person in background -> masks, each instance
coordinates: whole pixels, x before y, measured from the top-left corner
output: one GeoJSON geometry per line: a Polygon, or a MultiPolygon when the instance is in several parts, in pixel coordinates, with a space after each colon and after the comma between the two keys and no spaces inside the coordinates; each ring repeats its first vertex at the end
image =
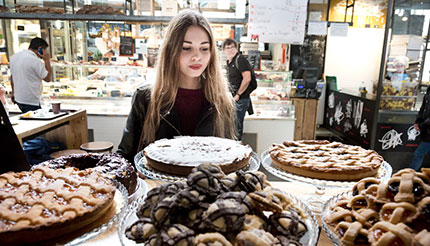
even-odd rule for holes
{"type": "Polygon", "coordinates": [[[170,21],[157,61],[155,84],[139,88],[134,94],[131,108],[119,147],[117,152],[132,162],[135,155],[146,146],[156,140],[164,138],[170,139],[176,136],[186,135],[197,136],[214,136],[235,139],[234,116],[234,103],[218,62],[218,56],[214,37],[207,19],[197,12],[189,10],[183,10],[170,21]]]}
{"type": "Polygon", "coordinates": [[[42,94],[42,80],[49,82],[51,81],[52,71],[50,63],[50,56],[47,51],[48,43],[44,40],[40,38],[33,38],[30,43],[28,50],[23,50],[13,55],[10,60],[10,69],[11,75],[10,79],[12,88],[12,102],[16,103],[22,112],[25,113],[29,111],[40,109],[40,98],[42,94]]]}
{"type": "Polygon", "coordinates": [[[222,46],[223,50],[227,56],[228,62],[227,60],[228,74],[231,91],[234,97],[236,104],[236,117],[237,139],[242,140],[244,118],[247,111],[252,115],[252,110],[251,101],[248,89],[248,85],[250,84],[251,80],[251,70],[252,68],[247,59],[238,52],[237,48],[237,44],[234,40],[229,38],[225,40],[222,46]],[[251,111],[247,110],[251,109],[251,111]]]}
{"type": "Polygon", "coordinates": [[[391,72],[387,73],[387,76],[390,81],[391,79],[392,86],[397,89],[400,90],[402,86],[402,83],[406,82],[410,82],[410,77],[406,74],[406,70],[409,66],[409,58],[405,56],[398,56],[393,60],[394,70],[391,72]]]}
{"type": "Polygon", "coordinates": [[[5,109],[7,114],[8,114],[8,104],[6,98],[6,90],[0,83],[0,101],[3,105],[5,109]]]}
{"type": "Polygon", "coordinates": [[[420,131],[420,137],[421,141],[414,153],[414,155],[409,167],[417,171],[419,170],[422,164],[425,155],[430,153],[430,87],[428,87],[421,106],[416,119],[414,126],[415,130],[420,131]]]}

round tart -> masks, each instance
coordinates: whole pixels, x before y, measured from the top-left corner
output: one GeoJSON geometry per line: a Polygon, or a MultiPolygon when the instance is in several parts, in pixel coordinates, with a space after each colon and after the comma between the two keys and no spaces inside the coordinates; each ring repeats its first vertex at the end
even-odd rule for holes
{"type": "Polygon", "coordinates": [[[375,150],[367,150],[357,146],[348,145],[337,142],[322,141],[314,140],[302,140],[300,141],[289,141],[282,144],[274,144],[269,151],[270,156],[273,162],[278,168],[297,175],[313,178],[328,180],[348,181],[359,180],[359,179],[376,175],[379,168],[383,162],[383,158],[375,150]]]}
{"type": "Polygon", "coordinates": [[[48,244],[47,240],[55,242],[67,234],[81,229],[94,222],[105,214],[112,205],[115,192],[115,187],[111,181],[101,176],[101,174],[90,169],[84,170],[78,170],[74,168],[68,168],[55,170],[42,166],[29,171],[16,173],[11,172],[0,175],[0,241],[2,245],[19,245],[26,244],[33,245],[48,244]]]}
{"type": "Polygon", "coordinates": [[[174,139],[161,139],[149,145],[144,149],[144,153],[147,160],[147,165],[155,170],[170,174],[184,176],[188,175],[192,169],[201,164],[208,163],[218,165],[226,174],[242,168],[248,165],[253,150],[247,145],[243,145],[239,142],[228,139],[213,137],[178,137],[174,139]]]}

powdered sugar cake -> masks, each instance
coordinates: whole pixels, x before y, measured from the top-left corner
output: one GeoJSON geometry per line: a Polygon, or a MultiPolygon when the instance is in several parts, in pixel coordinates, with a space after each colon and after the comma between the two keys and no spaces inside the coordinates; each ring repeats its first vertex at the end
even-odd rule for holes
{"type": "Polygon", "coordinates": [[[55,170],[47,167],[39,167],[29,172],[7,173],[0,175],[0,242],[7,245],[36,244],[55,238],[59,238],[66,234],[76,231],[92,223],[102,216],[112,205],[115,192],[115,187],[110,180],[103,177],[97,172],[90,170],[78,170],[74,168],[59,169],[55,170]]]}
{"type": "Polygon", "coordinates": [[[189,174],[194,167],[204,163],[212,163],[220,166],[225,173],[229,173],[242,168],[248,165],[253,150],[247,145],[243,145],[239,142],[233,140],[215,137],[186,137],[179,137],[172,139],[161,139],[149,145],[144,149],[144,153],[147,160],[148,165],[155,170],[170,174],[184,176],[189,174]]]}

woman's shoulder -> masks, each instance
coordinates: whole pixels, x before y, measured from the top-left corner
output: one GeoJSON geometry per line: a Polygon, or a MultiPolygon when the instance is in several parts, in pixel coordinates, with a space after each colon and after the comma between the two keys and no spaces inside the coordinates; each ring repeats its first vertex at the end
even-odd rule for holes
{"type": "Polygon", "coordinates": [[[133,101],[146,102],[146,103],[150,101],[152,89],[152,85],[145,84],[138,87],[135,92],[133,97],[133,101]]]}
{"type": "Polygon", "coordinates": [[[139,86],[136,90],[135,94],[141,96],[150,97],[152,90],[152,85],[148,84],[144,84],[144,85],[139,86]]]}

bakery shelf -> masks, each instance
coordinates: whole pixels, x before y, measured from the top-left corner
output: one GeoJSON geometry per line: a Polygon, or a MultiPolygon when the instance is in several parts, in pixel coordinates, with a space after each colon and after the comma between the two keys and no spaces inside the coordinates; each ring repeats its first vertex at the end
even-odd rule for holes
{"type": "Polygon", "coordinates": [[[51,66],[55,67],[74,68],[112,68],[131,69],[147,69],[146,67],[140,66],[121,65],[111,65],[113,64],[107,65],[98,65],[80,64],[67,64],[55,63],[51,63],[51,66]]]}
{"type": "MultiPolygon", "coordinates": [[[[102,15],[80,14],[50,14],[22,13],[4,12],[0,12],[0,19],[28,19],[51,20],[64,20],[87,21],[117,21],[140,22],[148,22],[167,23],[173,18],[170,16],[148,16],[126,15],[102,15]]],[[[243,24],[247,22],[247,18],[208,18],[209,22],[213,24],[243,24]]]]}

